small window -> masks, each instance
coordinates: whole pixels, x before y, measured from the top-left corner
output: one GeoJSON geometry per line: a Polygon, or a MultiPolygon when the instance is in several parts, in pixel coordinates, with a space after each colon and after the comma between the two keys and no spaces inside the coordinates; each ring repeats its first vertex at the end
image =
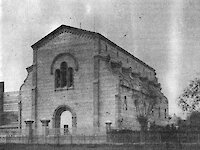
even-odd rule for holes
{"type": "Polygon", "coordinates": [[[117,51],[117,56],[118,58],[119,54],[117,51]]]}
{"type": "Polygon", "coordinates": [[[70,67],[68,68],[69,78],[68,82],[69,80],[68,84],[69,82],[68,87],[72,87],[73,83],[73,68],[70,67]]]}
{"type": "Polygon", "coordinates": [[[129,59],[127,57],[127,63],[129,63],[129,59]]]}
{"type": "Polygon", "coordinates": [[[127,110],[127,99],[125,95],[124,98],[124,109],[127,110]]]}
{"type": "Polygon", "coordinates": [[[107,44],[105,49],[106,51],[107,53],[107,44]]]}
{"type": "Polygon", "coordinates": [[[167,110],[165,108],[165,118],[167,118],[167,110]]]}
{"type": "Polygon", "coordinates": [[[160,106],[158,110],[159,112],[158,111],[159,115],[159,119],[161,115],[160,110],[160,106]]]}
{"type": "Polygon", "coordinates": [[[66,62],[62,62],[60,66],[61,74],[61,87],[63,87],[67,85],[67,63],[66,62]]]}
{"type": "Polygon", "coordinates": [[[55,74],[55,87],[57,88],[61,86],[60,81],[60,69],[56,69],[55,74]]]}

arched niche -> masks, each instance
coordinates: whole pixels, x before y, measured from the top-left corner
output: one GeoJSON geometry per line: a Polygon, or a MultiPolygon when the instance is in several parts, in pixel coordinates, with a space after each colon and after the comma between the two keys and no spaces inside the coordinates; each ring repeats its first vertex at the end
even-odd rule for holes
{"type": "Polygon", "coordinates": [[[61,53],[59,54],[53,59],[50,70],[50,74],[53,75],[54,71],[54,66],[57,60],[62,57],[67,56],[71,57],[73,60],[75,65],[75,69],[74,67],[75,71],[78,71],[78,62],[74,55],[73,55],[69,53],[61,53]]]}

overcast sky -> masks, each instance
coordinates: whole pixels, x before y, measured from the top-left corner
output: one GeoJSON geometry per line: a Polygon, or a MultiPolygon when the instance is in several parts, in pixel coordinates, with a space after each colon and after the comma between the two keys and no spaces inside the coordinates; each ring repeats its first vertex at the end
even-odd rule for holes
{"type": "Polygon", "coordinates": [[[80,22],[82,29],[99,32],[118,45],[156,69],[158,79],[161,84],[163,93],[169,98],[170,113],[177,112],[176,100],[183,90],[188,84],[190,80],[200,76],[200,13],[200,0],[1,0],[0,25],[1,34],[0,39],[0,81],[5,81],[5,91],[15,91],[19,89],[27,75],[25,68],[32,64],[32,50],[30,46],[58,27],[63,24],[75,27],[80,27],[80,22]]]}

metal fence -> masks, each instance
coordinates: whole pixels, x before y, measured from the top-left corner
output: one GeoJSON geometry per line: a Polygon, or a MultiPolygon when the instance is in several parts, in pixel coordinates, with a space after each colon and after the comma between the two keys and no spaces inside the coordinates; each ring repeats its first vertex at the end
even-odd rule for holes
{"type": "Polygon", "coordinates": [[[133,131],[130,133],[108,133],[107,135],[107,139],[110,141],[108,142],[115,143],[161,143],[161,134],[158,132],[145,132],[137,131],[133,131]]]}
{"type": "Polygon", "coordinates": [[[132,131],[129,133],[122,133],[112,132],[107,134],[107,139],[112,143],[159,143],[187,143],[200,144],[200,132],[198,131],[178,131],[178,130],[176,131],[136,131],[132,131]]]}
{"type": "Polygon", "coordinates": [[[70,130],[68,131],[61,129],[50,129],[46,135],[41,134],[43,133],[38,133],[33,130],[33,134],[30,136],[28,136],[24,133],[27,131],[23,130],[14,129],[12,130],[0,130],[0,143],[20,143],[25,144],[29,143],[34,144],[93,144],[114,143],[158,143],[156,144],[163,143],[196,143],[200,144],[200,132],[194,131],[178,131],[174,132],[164,131],[147,131],[143,132],[139,131],[125,132],[127,133],[119,132],[121,133],[115,132],[109,132],[106,134],[73,134],[72,135],[70,130]]]}
{"type": "Polygon", "coordinates": [[[106,143],[106,138],[108,138],[104,135],[100,136],[99,135],[97,136],[93,135],[89,136],[82,135],[76,136],[70,135],[64,136],[58,135],[60,136],[35,136],[31,137],[23,136],[1,136],[0,139],[0,143],[14,143],[31,144],[58,144],[56,145],[63,144],[101,144],[106,143]]]}
{"type": "Polygon", "coordinates": [[[69,129],[55,128],[53,129],[49,129],[45,131],[46,132],[44,135],[44,132],[38,132],[37,130],[32,129],[31,133],[31,135],[29,130],[29,136],[27,135],[27,131],[26,129],[22,130],[16,129],[9,130],[1,129],[0,132],[0,143],[11,143],[34,144],[97,144],[106,143],[107,139],[107,136],[105,132],[102,132],[105,134],[93,134],[89,132],[88,133],[86,128],[82,128],[81,130],[77,130],[80,132],[74,132],[72,135],[72,129],[69,129]],[[87,134],[82,134],[85,130],[87,134]]]}

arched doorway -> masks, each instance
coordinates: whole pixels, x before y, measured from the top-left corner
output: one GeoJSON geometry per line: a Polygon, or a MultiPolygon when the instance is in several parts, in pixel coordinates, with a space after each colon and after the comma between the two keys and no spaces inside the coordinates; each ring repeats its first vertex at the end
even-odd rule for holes
{"type": "Polygon", "coordinates": [[[72,115],[70,111],[65,111],[61,114],[60,119],[60,123],[61,133],[65,134],[72,133],[72,115]]]}
{"type": "Polygon", "coordinates": [[[66,134],[70,132],[72,133],[76,127],[76,116],[75,112],[68,106],[66,105],[62,105],[58,107],[57,107],[54,112],[53,119],[53,128],[57,131],[56,133],[62,134],[66,134]]]}

